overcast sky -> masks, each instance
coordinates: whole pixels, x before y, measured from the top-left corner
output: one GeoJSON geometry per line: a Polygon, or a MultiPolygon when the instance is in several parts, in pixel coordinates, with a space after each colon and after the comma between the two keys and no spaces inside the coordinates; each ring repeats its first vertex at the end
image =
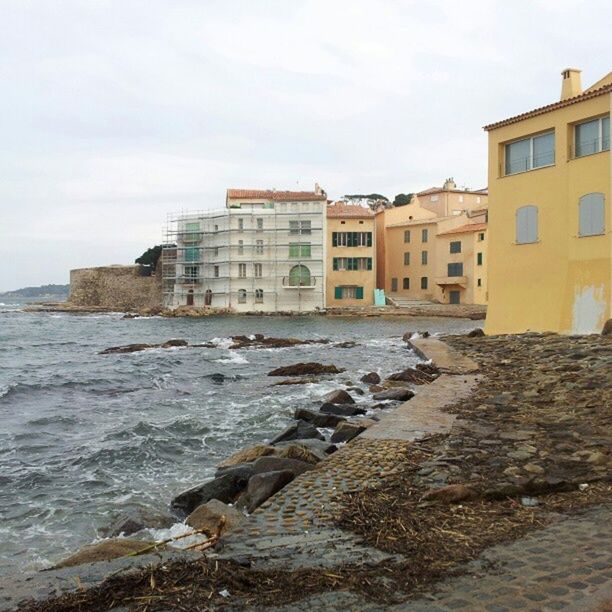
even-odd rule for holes
{"type": "Polygon", "coordinates": [[[131,262],[149,246],[160,242],[167,212],[223,207],[226,187],[312,189],[316,180],[335,198],[347,193],[379,192],[389,197],[439,184],[449,175],[460,185],[478,188],[486,186],[486,138],[482,125],[559,99],[562,68],[582,67],[585,87],[612,70],[611,7],[609,0],[418,1],[404,0],[0,0],[0,291],[28,285],[68,282],[69,268],[131,262]]]}

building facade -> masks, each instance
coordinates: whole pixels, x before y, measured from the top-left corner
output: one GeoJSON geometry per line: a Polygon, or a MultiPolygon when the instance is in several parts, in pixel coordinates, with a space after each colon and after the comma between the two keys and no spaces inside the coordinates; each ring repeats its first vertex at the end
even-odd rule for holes
{"type": "Polygon", "coordinates": [[[362,206],[337,202],[327,206],[327,215],[326,306],[331,307],[370,306],[374,304],[374,291],[376,287],[376,245],[375,216],[372,210],[362,206]]]}
{"type": "Polygon", "coordinates": [[[376,214],[379,269],[377,275],[377,283],[391,299],[434,301],[442,303],[464,304],[487,304],[487,191],[458,189],[452,179],[448,179],[441,188],[432,188],[414,195],[409,205],[382,210],[376,214]]]}
{"type": "Polygon", "coordinates": [[[489,255],[489,305],[485,329],[488,334],[524,332],[528,330],[573,333],[599,332],[607,319],[612,317],[611,300],[612,267],[611,196],[610,116],[612,104],[612,72],[586,90],[582,90],[579,70],[567,69],[562,72],[562,92],[560,101],[487,126],[489,141],[490,236],[489,255]]]}
{"type": "Polygon", "coordinates": [[[171,217],[162,259],[164,282],[164,300],[166,307],[190,306],[226,309],[238,312],[312,311],[324,307],[325,301],[324,269],[326,256],[326,194],[317,185],[312,192],[228,189],[225,210],[184,214],[171,217]]]}

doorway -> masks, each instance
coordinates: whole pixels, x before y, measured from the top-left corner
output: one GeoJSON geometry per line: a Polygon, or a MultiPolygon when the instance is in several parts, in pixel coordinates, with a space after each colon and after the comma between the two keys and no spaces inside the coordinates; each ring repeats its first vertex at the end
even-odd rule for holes
{"type": "Polygon", "coordinates": [[[193,289],[189,289],[187,295],[187,306],[193,306],[194,304],[194,293],[193,289]]]}
{"type": "Polygon", "coordinates": [[[460,304],[460,291],[458,290],[451,290],[449,293],[449,303],[452,304],[460,304]]]}

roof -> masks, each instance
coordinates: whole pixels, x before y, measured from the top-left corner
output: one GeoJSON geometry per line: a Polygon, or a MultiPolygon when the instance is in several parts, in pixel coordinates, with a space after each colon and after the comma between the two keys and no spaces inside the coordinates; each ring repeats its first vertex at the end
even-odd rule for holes
{"type": "Polygon", "coordinates": [[[372,218],[375,216],[373,211],[369,208],[353,204],[347,204],[343,202],[337,202],[327,206],[327,218],[372,218]]]}
{"type": "Polygon", "coordinates": [[[286,191],[266,190],[244,189],[227,189],[227,199],[262,199],[274,201],[326,201],[327,197],[324,192],[318,193],[311,191],[286,191]]]}
{"type": "Polygon", "coordinates": [[[448,192],[453,193],[466,194],[487,195],[489,189],[485,188],[477,190],[459,189],[446,189],[443,187],[432,187],[425,190],[421,191],[416,194],[418,196],[428,195],[432,194],[448,192]]]}
{"type": "Polygon", "coordinates": [[[469,224],[458,227],[444,232],[440,232],[437,236],[456,234],[482,231],[487,229],[488,225],[487,223],[478,223],[476,224],[469,224]]]}
{"type": "Polygon", "coordinates": [[[612,92],[612,84],[609,83],[598,88],[585,90],[582,94],[541,107],[509,118],[501,121],[484,126],[484,130],[488,131],[525,120],[529,118],[550,112],[602,95],[612,92]]]}

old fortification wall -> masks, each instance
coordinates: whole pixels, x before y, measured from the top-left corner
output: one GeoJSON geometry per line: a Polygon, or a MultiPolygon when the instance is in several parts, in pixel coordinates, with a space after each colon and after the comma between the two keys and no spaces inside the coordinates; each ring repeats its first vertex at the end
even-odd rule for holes
{"type": "Polygon", "coordinates": [[[83,307],[99,307],[122,311],[127,310],[136,310],[150,308],[160,308],[162,304],[161,266],[158,266],[158,274],[147,276],[142,276],[142,266],[136,265],[118,265],[70,270],[70,293],[68,302],[73,305],[83,307]]]}

